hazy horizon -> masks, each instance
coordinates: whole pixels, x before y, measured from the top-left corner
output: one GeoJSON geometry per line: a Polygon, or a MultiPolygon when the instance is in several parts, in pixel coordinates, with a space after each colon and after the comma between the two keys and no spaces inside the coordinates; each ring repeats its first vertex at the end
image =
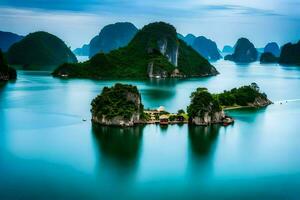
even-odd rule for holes
{"type": "Polygon", "coordinates": [[[246,2],[234,0],[226,0],[221,3],[215,0],[204,0],[200,2],[193,0],[182,1],[176,0],[171,1],[169,0],[158,2],[154,0],[145,1],[129,0],[106,0],[102,1],[96,0],[52,0],[44,0],[43,2],[36,0],[5,0],[0,2],[0,30],[12,32],[22,35],[26,35],[31,32],[40,31],[46,31],[58,36],[65,41],[65,43],[73,49],[79,47],[89,42],[105,25],[118,22],[130,22],[140,28],[151,22],[160,21],[164,21],[176,26],[177,32],[184,35],[191,33],[197,36],[204,36],[217,42],[218,47],[222,49],[224,45],[234,45],[238,38],[242,37],[246,37],[255,44],[256,48],[264,47],[266,43],[275,41],[280,45],[289,42],[297,42],[300,38],[300,13],[298,10],[300,2],[296,0],[279,0],[275,2],[270,0],[246,2]]]}

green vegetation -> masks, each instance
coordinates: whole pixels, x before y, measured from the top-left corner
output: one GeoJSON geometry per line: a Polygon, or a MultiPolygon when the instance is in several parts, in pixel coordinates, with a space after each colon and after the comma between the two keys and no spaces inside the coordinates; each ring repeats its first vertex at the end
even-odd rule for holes
{"type": "Polygon", "coordinates": [[[189,47],[182,41],[177,39],[176,29],[171,25],[161,22],[160,22],[147,25],[137,33],[130,43],[125,47],[114,50],[107,54],[101,53],[97,54],[89,60],[83,63],[75,64],[64,64],[57,68],[53,73],[54,76],[64,76],[82,78],[136,78],[143,79],[148,77],[149,66],[153,65],[153,74],[163,75],[169,77],[173,72],[175,68],[173,61],[169,62],[168,57],[173,58],[176,53],[176,49],[179,48],[178,68],[181,73],[188,76],[193,76],[214,75],[218,73],[214,67],[205,59],[199,55],[196,51],[189,47]],[[165,44],[167,44],[165,51],[162,53],[160,48],[165,44]]]}
{"type": "Polygon", "coordinates": [[[0,81],[2,81],[13,80],[17,78],[17,75],[16,70],[8,66],[7,62],[1,49],[0,50],[0,81]]]}
{"type": "Polygon", "coordinates": [[[191,94],[191,103],[188,107],[187,110],[188,116],[192,118],[197,117],[202,117],[206,114],[204,113],[210,113],[212,114],[216,112],[221,111],[221,107],[218,100],[211,94],[210,94],[206,88],[197,88],[197,90],[191,94]]]}
{"type": "Polygon", "coordinates": [[[291,64],[300,65],[300,40],[299,42],[295,44],[289,43],[285,45],[282,47],[281,54],[279,59],[279,63],[284,64],[291,64]]]}
{"type": "Polygon", "coordinates": [[[233,88],[233,89],[229,91],[225,91],[222,93],[214,95],[214,98],[220,102],[218,103],[222,106],[236,106],[234,105],[241,106],[248,106],[249,104],[253,104],[257,98],[267,100],[267,96],[265,93],[261,93],[259,88],[257,84],[255,83],[250,84],[252,85],[247,86],[243,86],[239,88],[233,88]]]}
{"type": "Polygon", "coordinates": [[[178,67],[179,71],[185,75],[190,77],[195,76],[218,75],[218,71],[204,58],[197,53],[194,49],[181,40],[179,40],[179,48],[178,67]]]}
{"type": "Polygon", "coordinates": [[[181,110],[178,110],[177,114],[180,115],[186,114],[185,113],[185,111],[183,109],[179,109],[181,110]]]}
{"type": "Polygon", "coordinates": [[[274,63],[278,62],[278,58],[271,53],[269,52],[265,53],[264,52],[261,56],[260,61],[262,63],[274,63]]]}
{"type": "Polygon", "coordinates": [[[8,54],[8,60],[9,64],[16,65],[30,66],[28,65],[40,66],[59,65],[66,62],[78,62],[75,56],[62,40],[57,37],[46,32],[36,32],[28,35],[20,41],[12,45],[8,51],[7,56],[8,54]]]}
{"type": "Polygon", "coordinates": [[[271,102],[267,99],[267,95],[265,93],[261,93],[259,88],[256,83],[252,83],[251,85],[247,86],[243,86],[239,88],[234,88],[229,91],[225,91],[219,94],[210,94],[206,88],[199,88],[194,92],[192,93],[191,98],[191,103],[189,107],[188,105],[187,112],[190,117],[203,117],[205,113],[213,113],[221,111],[222,107],[241,106],[265,106],[270,104],[271,102]]]}
{"type": "Polygon", "coordinates": [[[104,115],[107,119],[111,119],[118,116],[128,120],[131,118],[134,113],[143,114],[143,106],[140,101],[140,95],[136,86],[128,85],[124,85],[119,83],[114,86],[110,88],[104,86],[102,93],[95,98],[91,103],[92,107],[91,111],[92,115],[100,118],[104,115]]]}

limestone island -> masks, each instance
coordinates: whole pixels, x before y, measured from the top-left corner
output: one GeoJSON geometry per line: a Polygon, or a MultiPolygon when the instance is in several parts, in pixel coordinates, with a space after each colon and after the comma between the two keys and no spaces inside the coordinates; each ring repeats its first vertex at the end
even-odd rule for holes
{"type": "Polygon", "coordinates": [[[219,74],[215,67],[210,64],[208,60],[207,60],[191,47],[187,45],[184,41],[178,38],[176,30],[172,25],[162,22],[157,22],[146,25],[136,33],[136,34],[127,46],[106,53],[100,52],[87,61],[82,63],[66,63],[61,65],[52,73],[54,77],[67,78],[80,78],[103,79],[135,79],[158,78],[181,77],[198,77],[211,76],[219,74]]]}
{"type": "Polygon", "coordinates": [[[142,103],[141,96],[136,86],[128,85],[117,83],[112,88],[105,87],[100,95],[99,95],[91,102],[92,122],[102,125],[115,126],[123,126],[128,127],[140,124],[153,124],[155,123],[163,125],[185,123],[206,126],[212,124],[218,124],[227,125],[231,124],[235,121],[225,114],[224,110],[234,109],[248,107],[258,108],[270,105],[272,102],[268,99],[266,94],[260,92],[258,85],[255,82],[248,86],[243,86],[239,88],[235,88],[229,91],[225,91],[219,94],[210,94],[206,88],[198,88],[191,96],[191,102],[187,109],[187,113],[182,109],[175,113],[168,113],[162,106],[157,109],[145,109],[142,103]]]}

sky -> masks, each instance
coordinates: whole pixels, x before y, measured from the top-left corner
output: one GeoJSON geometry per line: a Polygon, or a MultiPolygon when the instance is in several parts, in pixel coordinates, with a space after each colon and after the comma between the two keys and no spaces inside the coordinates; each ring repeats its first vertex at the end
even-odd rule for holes
{"type": "Polygon", "coordinates": [[[18,34],[25,35],[31,32],[40,31],[46,31],[58,36],[69,46],[73,49],[89,42],[105,25],[117,22],[131,22],[140,28],[149,23],[157,21],[164,21],[174,25],[179,33],[184,34],[192,33],[197,36],[202,35],[215,41],[220,49],[227,44],[234,45],[238,38],[242,37],[246,37],[255,44],[256,47],[264,47],[266,43],[274,41],[282,45],[288,42],[295,42],[300,40],[300,0],[253,0],[249,1],[241,0],[130,0],[0,0],[0,30],[13,32],[18,34]]]}

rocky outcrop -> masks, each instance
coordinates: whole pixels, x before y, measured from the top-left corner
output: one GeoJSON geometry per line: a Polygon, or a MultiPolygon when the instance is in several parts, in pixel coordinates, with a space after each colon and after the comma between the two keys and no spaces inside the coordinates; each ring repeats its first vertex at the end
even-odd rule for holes
{"type": "Polygon", "coordinates": [[[132,23],[126,22],[119,22],[117,23],[108,25],[103,28],[100,33],[91,40],[89,45],[90,47],[89,56],[90,58],[96,54],[101,52],[103,53],[107,53],[115,49],[126,46],[133,38],[138,31],[138,30],[132,23]]]}
{"type": "Polygon", "coordinates": [[[89,50],[90,48],[88,44],[84,44],[81,48],[76,48],[73,52],[75,55],[80,56],[89,56],[89,50]]]}
{"type": "Polygon", "coordinates": [[[298,43],[294,44],[290,43],[286,44],[282,47],[280,56],[279,61],[279,63],[283,64],[292,65],[300,65],[300,40],[298,43]]]}
{"type": "Polygon", "coordinates": [[[219,52],[217,45],[215,42],[203,36],[201,36],[196,38],[195,38],[193,43],[192,46],[198,53],[204,57],[209,60],[218,60],[222,57],[219,52]]]}
{"type": "Polygon", "coordinates": [[[275,57],[279,57],[280,55],[280,49],[277,43],[276,42],[273,42],[269,43],[265,46],[264,51],[264,53],[272,53],[275,57]]]}
{"type": "Polygon", "coordinates": [[[162,22],[155,22],[145,26],[139,31],[137,33],[127,46],[117,49],[106,54],[102,53],[98,53],[89,60],[85,62],[77,64],[64,64],[60,66],[53,72],[53,76],[62,77],[62,75],[67,76],[70,78],[95,78],[100,79],[119,78],[134,78],[143,79],[148,77],[152,78],[153,77],[161,78],[168,77],[174,77],[178,75],[188,77],[199,77],[216,75],[218,72],[215,67],[210,64],[208,60],[203,57],[178,37],[175,27],[169,24],[162,22]]]}
{"type": "Polygon", "coordinates": [[[109,126],[127,126],[125,127],[133,126],[138,123],[140,122],[140,115],[137,113],[133,113],[130,119],[126,119],[122,116],[117,116],[112,118],[108,118],[104,115],[100,116],[101,117],[96,116],[92,116],[92,121],[99,124],[109,126]]]}
{"type": "Polygon", "coordinates": [[[273,104],[273,102],[267,98],[261,96],[256,98],[255,99],[253,103],[249,103],[248,106],[253,107],[259,108],[261,107],[265,107],[269,105],[273,104]]]}
{"type": "Polygon", "coordinates": [[[252,62],[257,61],[258,55],[258,53],[255,47],[254,46],[248,39],[244,38],[240,38],[237,42],[235,46],[235,50],[233,54],[225,56],[225,60],[228,60],[240,63],[248,63],[252,62]]]}
{"type": "Polygon", "coordinates": [[[276,57],[271,53],[267,52],[268,53],[263,53],[260,58],[260,62],[263,63],[276,63],[278,62],[278,58],[276,57]]]}
{"type": "Polygon", "coordinates": [[[168,40],[165,38],[162,39],[157,41],[159,50],[162,55],[166,56],[170,63],[172,63],[176,68],[178,64],[178,51],[179,45],[177,44],[168,45],[168,40]]]}
{"type": "Polygon", "coordinates": [[[132,126],[141,122],[141,116],[143,112],[143,106],[141,102],[141,97],[136,87],[129,85],[116,84],[116,85],[110,88],[104,88],[101,94],[95,98],[92,102],[92,110],[91,108],[92,116],[92,121],[99,124],[103,125],[114,126],[132,126]]]}
{"type": "Polygon", "coordinates": [[[223,110],[221,111],[212,113],[206,112],[204,113],[203,117],[195,117],[192,119],[192,123],[196,125],[206,125],[222,123],[225,118],[225,114],[223,110]]]}

